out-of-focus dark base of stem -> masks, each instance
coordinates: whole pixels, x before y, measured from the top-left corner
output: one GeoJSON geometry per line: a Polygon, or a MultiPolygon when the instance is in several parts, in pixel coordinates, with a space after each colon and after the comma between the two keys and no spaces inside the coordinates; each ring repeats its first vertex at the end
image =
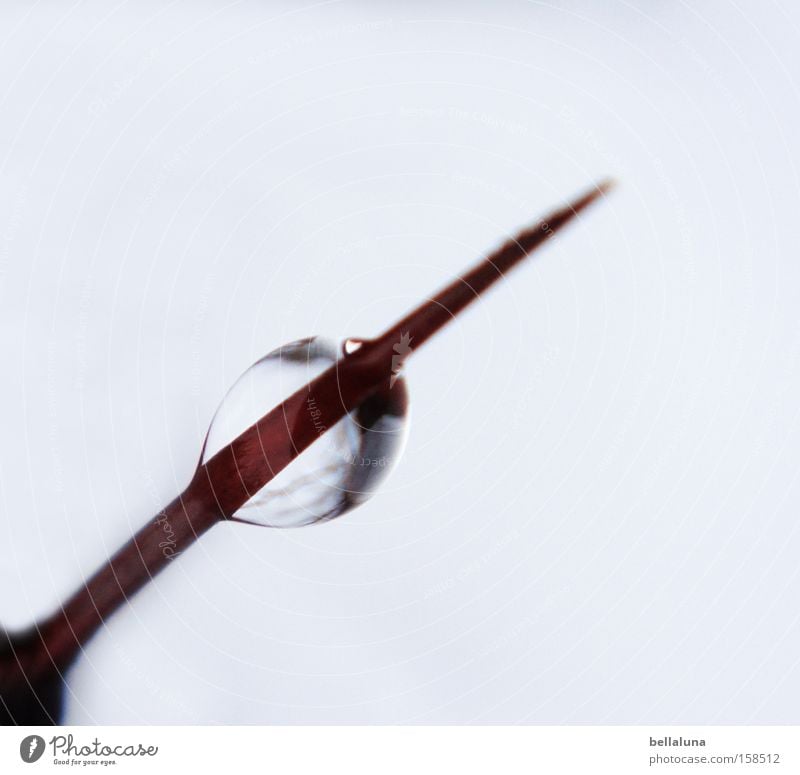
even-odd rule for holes
{"type": "Polygon", "coordinates": [[[17,725],[56,725],[61,723],[63,714],[64,680],[59,672],[51,664],[49,670],[43,669],[40,659],[31,659],[32,655],[40,651],[37,647],[42,642],[39,633],[34,631],[15,636],[0,631],[0,725],[6,726],[17,725]]]}
{"type": "Polygon", "coordinates": [[[0,726],[39,726],[60,724],[62,719],[64,684],[60,676],[55,675],[38,684],[17,686],[0,696],[0,726]]]}
{"type": "Polygon", "coordinates": [[[177,498],[149,522],[81,587],[50,616],[25,632],[8,633],[0,629],[0,725],[39,725],[61,723],[65,688],[63,676],[98,629],[124,603],[176,557],[189,548],[199,536],[219,520],[214,494],[207,477],[196,477],[188,491],[177,498]]]}

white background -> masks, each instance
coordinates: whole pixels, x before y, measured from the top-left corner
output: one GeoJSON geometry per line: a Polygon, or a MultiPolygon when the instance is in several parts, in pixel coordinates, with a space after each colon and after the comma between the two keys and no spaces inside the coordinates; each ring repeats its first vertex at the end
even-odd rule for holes
{"type": "Polygon", "coordinates": [[[225,390],[249,364],[281,342],[314,333],[370,336],[520,226],[608,173],[620,180],[619,190],[414,358],[407,369],[414,413],[407,453],[381,493],[365,507],[329,525],[290,531],[219,525],[106,625],[70,676],[69,723],[210,722],[798,722],[800,687],[798,409],[800,386],[800,189],[795,161],[800,126],[798,12],[790,2],[377,2],[34,3],[5,1],[0,9],[0,428],[0,622],[18,628],[41,616],[189,481],[208,421],[225,390]]]}

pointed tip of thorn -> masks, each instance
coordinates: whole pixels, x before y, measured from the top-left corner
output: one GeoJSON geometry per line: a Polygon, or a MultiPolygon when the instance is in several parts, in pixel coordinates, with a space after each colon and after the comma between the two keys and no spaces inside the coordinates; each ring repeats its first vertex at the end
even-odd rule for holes
{"type": "Polygon", "coordinates": [[[601,197],[603,197],[616,187],[617,183],[615,179],[609,177],[602,180],[594,185],[585,193],[569,204],[567,209],[574,215],[587,207],[601,197]]]}
{"type": "Polygon", "coordinates": [[[601,195],[607,194],[618,186],[618,181],[614,178],[610,177],[606,177],[596,184],[596,187],[601,195]]]}

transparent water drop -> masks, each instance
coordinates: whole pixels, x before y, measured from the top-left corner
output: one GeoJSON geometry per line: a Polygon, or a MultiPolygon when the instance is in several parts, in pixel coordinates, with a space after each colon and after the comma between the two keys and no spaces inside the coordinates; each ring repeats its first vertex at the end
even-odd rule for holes
{"type": "MultiPolygon", "coordinates": [[[[405,381],[400,377],[392,386],[372,396],[326,432],[238,510],[232,518],[239,521],[271,527],[299,527],[338,517],[369,499],[399,459],[406,437],[408,414],[408,399],[405,381]]],[[[203,446],[201,462],[205,462],[270,410],[333,364],[342,353],[353,352],[359,345],[358,340],[350,339],[340,345],[329,339],[312,337],[284,345],[259,360],[240,377],[224,398],[213,419],[203,446]]]]}

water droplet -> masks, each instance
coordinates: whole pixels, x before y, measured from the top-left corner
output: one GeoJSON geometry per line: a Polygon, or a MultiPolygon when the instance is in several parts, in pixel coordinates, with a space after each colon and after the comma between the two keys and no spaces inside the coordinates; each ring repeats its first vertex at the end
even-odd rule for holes
{"type": "MultiPolygon", "coordinates": [[[[408,400],[405,382],[401,377],[393,386],[373,395],[326,432],[238,510],[232,518],[239,521],[271,527],[298,527],[338,517],[369,499],[399,459],[406,437],[408,400]]],[[[201,462],[205,462],[270,410],[333,364],[340,355],[352,350],[353,339],[348,347],[318,336],[283,345],[258,361],[240,377],[227,394],[212,420],[202,452],[201,462]]]]}

